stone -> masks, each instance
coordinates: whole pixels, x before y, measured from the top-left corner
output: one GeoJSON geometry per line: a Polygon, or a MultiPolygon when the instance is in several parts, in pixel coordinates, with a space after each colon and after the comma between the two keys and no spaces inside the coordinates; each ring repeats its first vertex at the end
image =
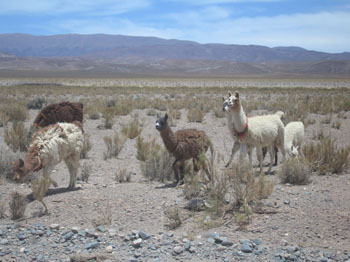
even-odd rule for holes
{"type": "Polygon", "coordinates": [[[116,236],[116,230],[114,229],[108,229],[108,233],[110,237],[112,237],[116,236]]]}
{"type": "Polygon", "coordinates": [[[104,233],[106,231],[104,227],[102,226],[98,226],[97,229],[98,231],[104,233]]]}
{"type": "Polygon", "coordinates": [[[226,240],[222,242],[221,245],[224,246],[228,247],[233,245],[233,242],[229,240],[226,240]]]}
{"type": "Polygon", "coordinates": [[[241,247],[241,251],[245,253],[252,253],[253,250],[248,243],[243,243],[241,247]]]}
{"type": "Polygon", "coordinates": [[[71,239],[73,237],[74,233],[71,231],[70,231],[66,233],[63,237],[66,241],[71,239]]]}
{"type": "Polygon", "coordinates": [[[134,239],[132,246],[135,248],[139,248],[143,242],[144,241],[140,238],[139,238],[135,240],[134,239]]]}
{"type": "Polygon", "coordinates": [[[71,231],[74,233],[78,233],[80,229],[81,228],[75,226],[71,228],[71,231]]]}
{"type": "Polygon", "coordinates": [[[92,249],[97,247],[101,244],[98,242],[92,242],[88,243],[85,245],[85,249],[92,249]]]}
{"type": "Polygon", "coordinates": [[[25,240],[27,237],[27,235],[23,233],[19,233],[18,235],[17,233],[17,238],[20,240],[25,240]]]}
{"type": "Polygon", "coordinates": [[[138,233],[139,237],[143,240],[146,240],[150,238],[151,236],[147,233],[143,231],[139,231],[138,233]]]}
{"type": "Polygon", "coordinates": [[[113,247],[110,245],[105,248],[105,249],[107,253],[112,253],[113,251],[113,247]]]}
{"type": "Polygon", "coordinates": [[[50,229],[55,230],[59,229],[60,225],[58,224],[51,224],[50,227],[50,229]]]}
{"type": "Polygon", "coordinates": [[[176,248],[175,246],[173,250],[176,255],[180,254],[184,251],[183,247],[179,246],[176,246],[176,248]]]}
{"type": "Polygon", "coordinates": [[[0,245],[7,245],[9,241],[6,239],[1,239],[0,241],[0,245]]]}
{"type": "Polygon", "coordinates": [[[185,250],[188,251],[190,250],[191,246],[191,241],[187,240],[187,242],[185,244],[185,250]]]}
{"type": "Polygon", "coordinates": [[[207,241],[212,244],[216,243],[215,242],[215,239],[213,238],[208,238],[207,241]]]}

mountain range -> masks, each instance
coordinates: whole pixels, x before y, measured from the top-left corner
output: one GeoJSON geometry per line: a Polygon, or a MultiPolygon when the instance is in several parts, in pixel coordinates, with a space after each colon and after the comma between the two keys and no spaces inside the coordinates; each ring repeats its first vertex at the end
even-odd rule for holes
{"type": "Polygon", "coordinates": [[[88,35],[68,34],[64,35],[38,36],[23,34],[0,34],[0,77],[8,74],[51,75],[109,76],[254,76],[291,76],[302,75],[327,76],[350,76],[350,52],[336,53],[330,53],[307,50],[299,47],[278,47],[270,48],[265,46],[251,45],[206,44],[172,39],[168,40],[154,37],[144,37],[98,34],[88,35]]]}

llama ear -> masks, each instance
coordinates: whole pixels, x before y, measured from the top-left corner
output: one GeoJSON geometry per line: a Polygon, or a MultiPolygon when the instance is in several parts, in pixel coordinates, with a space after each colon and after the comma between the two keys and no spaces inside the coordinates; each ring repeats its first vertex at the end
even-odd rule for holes
{"type": "Polygon", "coordinates": [[[20,167],[24,166],[24,162],[23,159],[20,158],[19,161],[19,166],[22,166],[20,167]]]}
{"type": "Polygon", "coordinates": [[[168,118],[168,114],[166,113],[164,118],[165,120],[166,122],[168,118]]]}
{"type": "Polygon", "coordinates": [[[235,96],[238,100],[239,98],[239,92],[235,91],[235,96]]]}
{"type": "Polygon", "coordinates": [[[223,103],[225,101],[225,97],[223,95],[222,97],[223,103]]]}
{"type": "Polygon", "coordinates": [[[228,92],[228,96],[231,97],[232,95],[232,94],[229,90],[228,92]]]}

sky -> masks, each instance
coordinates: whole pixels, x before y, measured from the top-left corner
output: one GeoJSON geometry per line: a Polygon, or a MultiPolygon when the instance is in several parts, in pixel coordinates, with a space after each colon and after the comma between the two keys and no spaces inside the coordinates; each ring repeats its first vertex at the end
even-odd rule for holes
{"type": "Polygon", "coordinates": [[[213,43],[255,45],[262,45],[270,47],[283,46],[297,46],[312,50],[336,53],[350,51],[350,0],[176,0],[40,0],[0,0],[0,33],[23,33],[37,35],[75,34],[93,34],[97,33],[139,36],[153,36],[168,39],[189,40],[201,43],[213,43]]]}

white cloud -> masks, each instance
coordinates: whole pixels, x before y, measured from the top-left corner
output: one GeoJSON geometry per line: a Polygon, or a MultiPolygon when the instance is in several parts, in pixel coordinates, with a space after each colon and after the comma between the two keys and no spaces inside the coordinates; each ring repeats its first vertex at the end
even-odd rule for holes
{"type": "Polygon", "coordinates": [[[44,0],[11,0],[9,1],[0,1],[0,14],[37,14],[44,15],[78,13],[88,15],[102,15],[119,14],[144,7],[150,5],[149,0],[135,0],[131,1],[119,0],[98,0],[100,1],[92,0],[44,0]]]}
{"type": "Polygon", "coordinates": [[[265,45],[270,47],[277,46],[298,46],[310,49],[325,51],[336,52],[349,51],[350,43],[350,12],[321,12],[313,14],[297,14],[268,17],[244,17],[236,19],[223,19],[219,21],[212,22],[203,15],[199,14],[190,16],[186,13],[181,15],[175,15],[172,17],[180,17],[176,22],[182,25],[189,24],[182,32],[181,39],[189,39],[203,43],[249,44],[265,45]],[[196,22],[189,22],[193,21],[192,17],[197,17],[196,22]]]}

